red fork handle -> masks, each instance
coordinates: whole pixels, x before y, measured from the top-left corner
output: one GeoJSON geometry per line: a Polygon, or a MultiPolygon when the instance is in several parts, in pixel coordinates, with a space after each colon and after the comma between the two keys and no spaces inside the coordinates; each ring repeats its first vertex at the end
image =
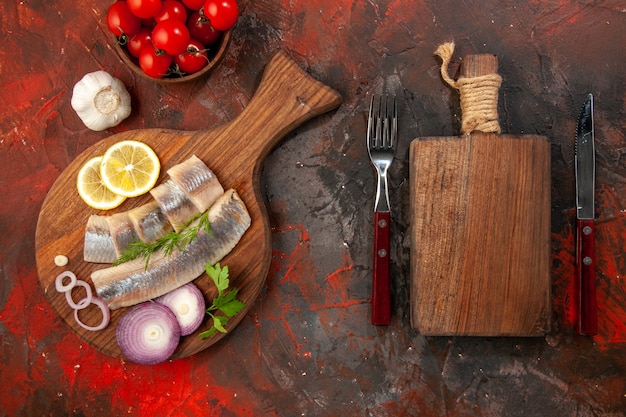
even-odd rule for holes
{"type": "Polygon", "coordinates": [[[372,310],[371,323],[374,325],[389,325],[391,313],[390,302],[389,258],[390,256],[389,247],[390,212],[374,212],[374,242],[372,300],[372,310]]]}
{"type": "Polygon", "coordinates": [[[596,290],[595,267],[594,244],[594,220],[589,220],[577,219],[577,280],[578,302],[579,309],[578,314],[578,333],[582,335],[595,335],[597,332],[597,313],[596,290]]]}

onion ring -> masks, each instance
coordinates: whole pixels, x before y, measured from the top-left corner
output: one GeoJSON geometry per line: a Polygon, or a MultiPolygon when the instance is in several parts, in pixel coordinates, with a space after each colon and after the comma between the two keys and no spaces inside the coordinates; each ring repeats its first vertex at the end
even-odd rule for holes
{"type": "Polygon", "coordinates": [[[77,279],[74,273],[68,270],[66,270],[58,275],[55,280],[55,286],[57,291],[61,293],[71,291],[77,283],[77,279]],[[62,282],[65,277],[70,278],[70,283],[66,285],[62,282]]]}
{"type": "Polygon", "coordinates": [[[95,326],[89,326],[83,323],[79,318],[78,313],[79,309],[74,309],[74,317],[76,322],[83,328],[90,331],[98,331],[103,329],[109,324],[110,318],[110,311],[107,304],[101,299],[97,297],[92,297],[90,304],[94,304],[98,306],[102,312],[103,317],[102,321],[99,325],[95,326]]]}
{"type": "Polygon", "coordinates": [[[81,299],[78,303],[75,303],[72,297],[72,291],[66,291],[65,294],[66,300],[68,304],[72,309],[77,310],[83,309],[87,307],[92,303],[93,299],[92,292],[90,286],[85,282],[81,280],[77,280],[74,286],[81,286],[85,288],[86,294],[85,298],[81,299]]]}
{"type": "Polygon", "coordinates": [[[90,331],[96,331],[104,329],[110,323],[110,310],[108,306],[102,299],[93,296],[91,288],[89,284],[77,278],[73,272],[66,270],[58,275],[55,280],[55,284],[56,290],[60,293],[65,293],[66,302],[74,311],[74,317],[79,326],[90,331]],[[87,325],[81,321],[78,315],[78,311],[86,308],[93,303],[100,308],[103,318],[100,324],[96,326],[91,326],[87,325]],[[83,287],[87,295],[77,303],[72,296],[72,290],[77,286],[83,287]],[[65,277],[70,279],[68,284],[63,283],[65,277]]]}

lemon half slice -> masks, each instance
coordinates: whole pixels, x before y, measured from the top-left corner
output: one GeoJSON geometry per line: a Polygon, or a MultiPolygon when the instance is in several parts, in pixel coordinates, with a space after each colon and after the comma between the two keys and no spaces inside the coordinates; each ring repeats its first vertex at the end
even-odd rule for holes
{"type": "Polygon", "coordinates": [[[160,171],[160,162],[158,157],[154,151],[146,144],[142,142],[131,140],[125,140],[112,145],[103,155],[100,168],[100,172],[103,182],[109,190],[116,194],[127,197],[135,197],[144,194],[154,187],[159,177],[160,171]]]}
{"type": "Polygon", "coordinates": [[[100,171],[102,156],[97,156],[87,161],[81,168],[77,176],[77,188],[80,196],[88,206],[100,210],[108,210],[116,207],[126,200],[126,197],[114,193],[106,187],[101,178],[100,171]]]}

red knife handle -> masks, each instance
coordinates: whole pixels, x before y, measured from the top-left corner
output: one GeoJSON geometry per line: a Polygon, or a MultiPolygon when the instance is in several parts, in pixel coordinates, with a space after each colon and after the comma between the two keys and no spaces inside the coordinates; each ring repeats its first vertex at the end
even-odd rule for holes
{"type": "Polygon", "coordinates": [[[374,212],[374,218],[375,222],[374,227],[374,248],[372,298],[372,314],[371,321],[373,325],[389,325],[391,313],[390,302],[389,258],[390,257],[389,244],[390,212],[374,212]]]}
{"type": "Polygon", "coordinates": [[[596,290],[595,267],[594,244],[594,220],[589,220],[577,219],[577,275],[578,303],[579,307],[578,316],[578,333],[582,335],[595,335],[597,332],[597,313],[596,290]]]}

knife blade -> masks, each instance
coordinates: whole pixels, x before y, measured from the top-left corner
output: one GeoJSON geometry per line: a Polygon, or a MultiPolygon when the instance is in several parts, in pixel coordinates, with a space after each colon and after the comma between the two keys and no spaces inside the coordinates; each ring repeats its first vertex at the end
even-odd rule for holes
{"type": "Polygon", "coordinates": [[[578,309],[577,332],[582,335],[595,335],[597,331],[597,312],[595,266],[594,239],[594,226],[595,210],[594,206],[595,172],[595,155],[593,109],[593,95],[589,94],[579,114],[576,132],[575,161],[576,187],[577,217],[577,265],[576,286],[578,294],[578,309]]]}

